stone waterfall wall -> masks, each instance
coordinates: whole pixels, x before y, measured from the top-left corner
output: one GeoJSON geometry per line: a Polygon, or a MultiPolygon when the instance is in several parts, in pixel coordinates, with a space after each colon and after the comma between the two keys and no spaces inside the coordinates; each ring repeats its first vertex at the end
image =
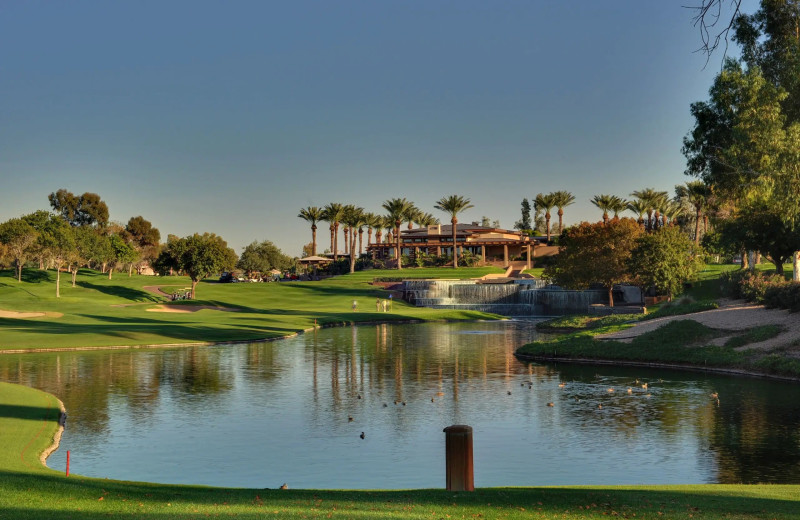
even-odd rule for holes
{"type": "Polygon", "coordinates": [[[499,284],[479,284],[469,280],[408,280],[403,283],[404,298],[415,305],[443,309],[462,309],[496,313],[509,316],[538,316],[587,313],[590,305],[604,302],[607,292],[600,290],[574,291],[548,288],[542,280],[525,280],[521,283],[499,284]]]}

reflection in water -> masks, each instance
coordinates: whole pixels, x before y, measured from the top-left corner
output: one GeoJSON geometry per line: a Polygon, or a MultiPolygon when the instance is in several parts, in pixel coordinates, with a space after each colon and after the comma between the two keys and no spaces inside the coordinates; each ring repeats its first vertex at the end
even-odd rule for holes
{"type": "Polygon", "coordinates": [[[53,468],[64,468],[66,449],[72,452],[72,471],[92,476],[151,481],[273,488],[286,481],[293,487],[356,488],[442,487],[444,483],[444,426],[467,423],[474,427],[476,486],[520,485],[728,482],[800,482],[800,389],[788,383],[720,377],[696,373],[582,366],[522,364],[512,354],[517,347],[537,336],[532,322],[513,322],[369,326],[326,329],[279,342],[157,350],[14,355],[0,356],[0,379],[36,386],[62,398],[70,416],[61,449],[48,461],[53,468]],[[720,404],[710,395],[719,392],[720,404]]]}

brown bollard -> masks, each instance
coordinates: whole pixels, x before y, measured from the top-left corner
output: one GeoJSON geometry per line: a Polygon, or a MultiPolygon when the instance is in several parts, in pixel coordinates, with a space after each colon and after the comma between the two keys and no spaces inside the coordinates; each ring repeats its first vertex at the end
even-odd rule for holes
{"type": "Polygon", "coordinates": [[[443,430],[446,434],[446,490],[451,491],[474,491],[473,450],[472,427],[465,425],[452,425],[443,430]]]}

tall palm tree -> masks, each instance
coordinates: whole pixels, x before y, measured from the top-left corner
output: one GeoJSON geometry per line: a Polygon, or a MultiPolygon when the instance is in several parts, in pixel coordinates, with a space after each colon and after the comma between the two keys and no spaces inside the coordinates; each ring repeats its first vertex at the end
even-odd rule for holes
{"type": "Polygon", "coordinates": [[[556,206],[556,202],[553,192],[546,195],[539,193],[534,200],[534,205],[536,209],[545,211],[546,231],[547,241],[549,242],[551,238],[550,223],[551,215],[550,211],[556,206]]]}
{"type": "Polygon", "coordinates": [[[555,205],[558,209],[557,213],[559,218],[558,231],[559,235],[561,235],[563,231],[563,208],[573,204],[575,200],[575,196],[570,193],[571,192],[561,190],[551,193],[554,198],[555,205]]]}
{"type": "Polygon", "coordinates": [[[416,210],[414,203],[403,198],[393,198],[385,201],[382,206],[388,212],[388,216],[394,221],[395,232],[397,269],[402,269],[400,227],[402,223],[410,218],[416,210]]]}
{"type": "Polygon", "coordinates": [[[653,230],[656,230],[663,225],[662,224],[660,216],[663,211],[669,202],[668,194],[667,191],[657,192],[656,198],[654,202],[654,212],[653,216],[654,220],[654,225],[653,230]]]}
{"type": "Polygon", "coordinates": [[[694,208],[695,212],[695,245],[699,245],[700,235],[700,223],[703,216],[703,211],[708,203],[711,193],[710,188],[702,181],[697,180],[687,182],[682,185],[677,185],[675,188],[677,198],[683,200],[694,208]]]}
{"type": "Polygon", "coordinates": [[[614,198],[617,196],[606,194],[602,194],[600,195],[595,195],[591,201],[593,205],[594,205],[603,211],[602,218],[604,224],[608,224],[609,217],[608,212],[613,210],[612,206],[615,204],[614,198]]]}
{"type": "Polygon", "coordinates": [[[331,238],[331,247],[334,257],[334,261],[338,260],[338,232],[339,224],[343,215],[343,206],[339,203],[329,203],[323,208],[324,214],[323,220],[324,220],[330,223],[331,238]]]}
{"type": "Polygon", "coordinates": [[[311,223],[312,237],[312,247],[311,256],[316,256],[317,247],[316,236],[316,232],[317,228],[316,223],[323,219],[323,210],[315,206],[310,206],[300,210],[298,217],[311,223]]]}
{"type": "Polygon", "coordinates": [[[420,209],[416,208],[416,205],[406,216],[406,217],[408,221],[408,228],[409,230],[413,229],[413,223],[415,223],[418,215],[422,213],[420,209]]]}
{"type": "Polygon", "coordinates": [[[453,267],[457,269],[458,265],[457,230],[457,214],[465,210],[474,207],[469,199],[459,195],[451,195],[440,199],[435,203],[434,208],[450,214],[451,215],[453,254],[453,267]]]}
{"type": "Polygon", "coordinates": [[[356,231],[359,227],[364,225],[364,213],[363,208],[352,205],[346,205],[343,209],[342,221],[345,225],[345,228],[350,235],[349,240],[349,248],[347,252],[350,259],[350,273],[354,273],[356,256],[355,251],[355,235],[356,231]]]}
{"type": "Polygon", "coordinates": [[[644,219],[643,215],[647,212],[648,208],[647,204],[643,200],[639,199],[633,199],[635,200],[628,201],[626,207],[627,210],[631,211],[637,215],[637,221],[641,227],[644,227],[644,219]]]}

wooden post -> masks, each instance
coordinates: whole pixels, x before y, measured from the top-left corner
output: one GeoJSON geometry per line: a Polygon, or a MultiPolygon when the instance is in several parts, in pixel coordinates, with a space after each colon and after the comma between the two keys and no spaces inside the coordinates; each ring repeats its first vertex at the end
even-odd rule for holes
{"type": "Polygon", "coordinates": [[[532,262],[531,255],[532,251],[530,243],[528,243],[527,245],[527,249],[526,260],[527,258],[526,269],[529,269],[528,270],[532,268],[532,262]]]}
{"type": "Polygon", "coordinates": [[[504,244],[504,265],[506,268],[509,264],[509,256],[508,245],[506,244],[504,244]]]}
{"type": "Polygon", "coordinates": [[[465,425],[452,425],[443,430],[446,434],[446,490],[451,491],[474,491],[473,447],[472,432],[472,427],[465,425]]]}

